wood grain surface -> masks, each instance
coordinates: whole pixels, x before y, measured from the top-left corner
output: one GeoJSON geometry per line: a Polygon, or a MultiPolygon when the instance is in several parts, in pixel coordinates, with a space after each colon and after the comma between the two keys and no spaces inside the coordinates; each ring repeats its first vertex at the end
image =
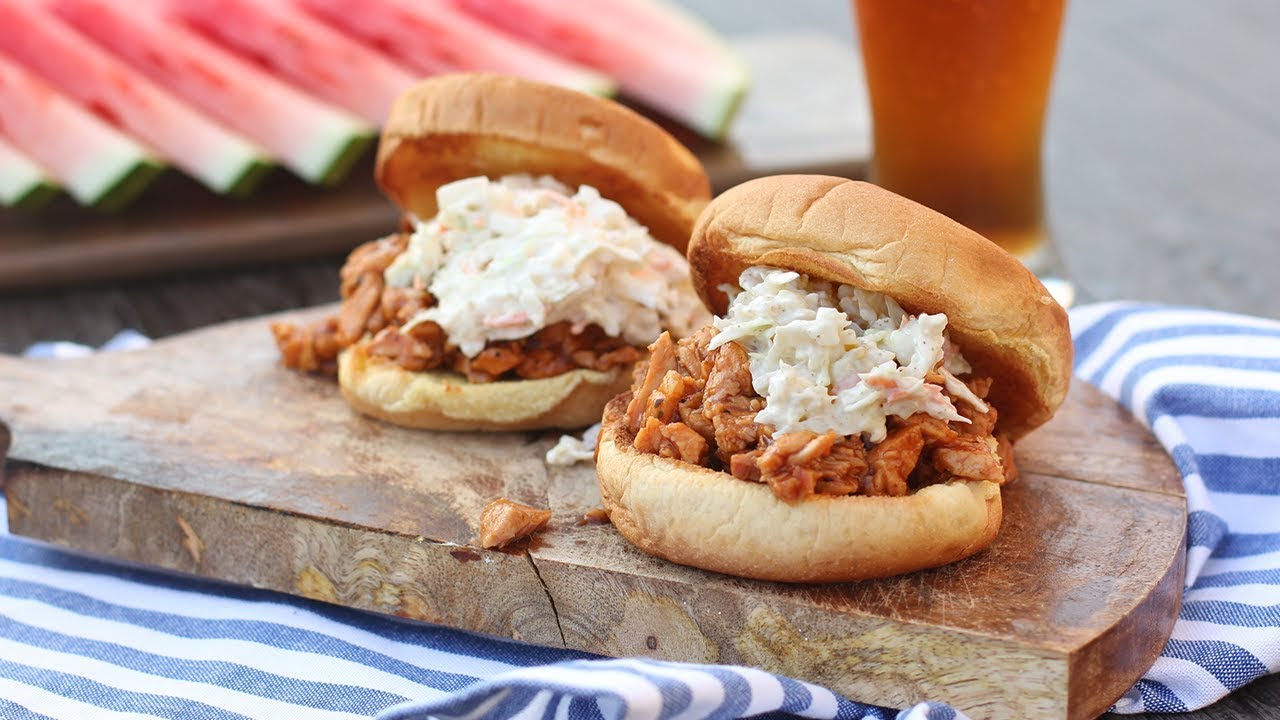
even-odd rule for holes
{"type": "Polygon", "coordinates": [[[737,579],[670,564],[636,551],[608,525],[577,522],[600,502],[591,466],[549,467],[542,458],[555,436],[534,434],[429,433],[390,426],[353,414],[330,381],[281,369],[265,318],[254,318],[171,338],[144,350],[59,361],[0,359],[0,415],[12,436],[6,485],[12,531],[74,548],[346,605],[539,643],[613,655],[746,664],[809,680],[871,702],[902,707],[924,697],[952,702],[974,717],[1096,717],[1144,671],[1165,643],[1180,601],[1186,505],[1175,470],[1158,444],[1117,406],[1088,385],[1078,384],[1058,417],[1018,447],[1024,477],[1005,491],[1005,525],[991,550],[946,568],[881,581],[795,587],[737,579]],[[486,551],[476,541],[480,510],[499,495],[555,511],[550,530],[509,551],[486,551]]]}

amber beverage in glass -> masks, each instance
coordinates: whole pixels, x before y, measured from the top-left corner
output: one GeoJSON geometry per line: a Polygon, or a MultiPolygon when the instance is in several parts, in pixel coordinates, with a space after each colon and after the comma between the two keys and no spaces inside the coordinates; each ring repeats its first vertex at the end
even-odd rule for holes
{"type": "Polygon", "coordinates": [[[1041,165],[1043,127],[1065,0],[853,0],[872,109],[874,152],[870,170],[871,181],[941,212],[974,229],[1027,262],[1046,242],[1041,165]]]}

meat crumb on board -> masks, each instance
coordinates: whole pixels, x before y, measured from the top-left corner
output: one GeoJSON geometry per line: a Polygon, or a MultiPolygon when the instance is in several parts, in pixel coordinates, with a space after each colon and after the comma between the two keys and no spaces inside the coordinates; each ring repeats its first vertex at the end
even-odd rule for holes
{"type": "Polygon", "coordinates": [[[552,515],[552,510],[535,508],[506,498],[497,498],[488,504],[482,511],[480,519],[480,540],[482,547],[489,549],[500,548],[532,535],[545,527],[552,515]]]}

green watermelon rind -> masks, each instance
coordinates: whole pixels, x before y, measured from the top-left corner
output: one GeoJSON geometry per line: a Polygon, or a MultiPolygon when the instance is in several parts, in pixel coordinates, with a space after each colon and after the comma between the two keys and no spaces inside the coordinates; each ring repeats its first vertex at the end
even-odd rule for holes
{"type": "Polygon", "coordinates": [[[349,125],[345,123],[337,123],[314,134],[308,144],[309,148],[292,160],[292,169],[309,182],[322,186],[332,186],[340,182],[370,147],[378,134],[365,125],[349,125]]]}
{"type": "Polygon", "coordinates": [[[61,192],[61,186],[33,161],[20,153],[5,141],[0,139],[0,205],[16,208],[31,209],[44,205],[61,192]]]}
{"type": "Polygon", "coordinates": [[[223,195],[235,198],[243,198],[252,195],[262,183],[272,172],[276,165],[273,161],[263,155],[244,162],[237,160],[235,169],[240,173],[231,177],[227,183],[216,191],[223,195]]]}
{"type": "Polygon", "coordinates": [[[24,187],[18,194],[0,198],[0,205],[21,210],[30,210],[39,208],[45,205],[60,194],[62,190],[60,186],[50,181],[41,181],[24,187]]]}
{"type": "MultiPolygon", "coordinates": [[[[140,13],[110,2],[94,0],[69,0],[51,5],[58,17],[154,83],[235,132],[310,184],[333,184],[355,163],[350,156],[354,150],[368,147],[377,128],[349,112],[298,89],[185,26],[167,14],[140,13]],[[292,117],[296,132],[283,135],[238,115],[229,115],[216,92],[209,91],[225,83],[249,86],[248,95],[234,96],[232,101],[254,104],[253,111],[303,113],[292,117]],[[286,96],[268,100],[260,82],[276,85],[286,96]],[[232,79],[236,72],[244,72],[244,77],[232,79]]],[[[238,181],[250,185],[261,178],[260,160],[255,158],[233,173],[238,181]]]]}
{"type": "Polygon", "coordinates": [[[256,189],[276,165],[274,159],[252,143],[233,134],[234,142],[226,142],[227,147],[221,156],[211,156],[200,164],[181,169],[214,192],[231,197],[246,197],[256,189]]]}
{"type": "Polygon", "coordinates": [[[707,94],[689,119],[695,130],[712,139],[719,140],[725,138],[745,98],[750,85],[750,75],[746,66],[735,53],[730,52],[729,58],[735,63],[736,68],[717,77],[712,86],[714,90],[707,94]]]}
{"type": "Polygon", "coordinates": [[[0,195],[0,205],[16,209],[29,210],[38,208],[45,205],[62,192],[61,186],[47,178],[40,178],[34,182],[13,187],[11,192],[6,192],[0,195]]]}
{"type": "Polygon", "coordinates": [[[261,166],[274,164],[271,158],[254,144],[205,118],[182,102],[148,83],[140,89],[133,81],[133,71],[122,72],[126,66],[112,54],[54,16],[51,8],[20,4],[4,8],[5,19],[34,39],[39,51],[26,44],[7,48],[13,59],[27,66],[45,81],[82,105],[102,108],[120,130],[151,148],[151,152],[172,158],[175,165],[215,193],[245,194],[265,175],[261,166]],[[185,152],[174,153],[175,143],[158,142],[157,132],[173,137],[170,123],[188,116],[201,122],[199,139],[176,142],[185,152]],[[135,96],[117,94],[120,86],[142,95],[135,106],[135,96]]]}
{"type": "Polygon", "coordinates": [[[103,154],[87,169],[61,179],[68,193],[83,205],[106,211],[115,211],[124,208],[140,195],[167,167],[164,163],[149,155],[139,153],[133,142],[121,142],[111,148],[114,152],[103,154]]]}
{"type": "Polygon", "coordinates": [[[711,91],[705,94],[698,107],[686,118],[681,118],[704,136],[719,140],[726,136],[751,84],[751,74],[748,65],[723,39],[685,9],[667,0],[618,0],[630,4],[637,8],[651,11],[656,8],[665,14],[668,20],[676,24],[691,37],[697,39],[704,49],[710,50],[717,60],[719,72],[711,86],[711,91]]]}

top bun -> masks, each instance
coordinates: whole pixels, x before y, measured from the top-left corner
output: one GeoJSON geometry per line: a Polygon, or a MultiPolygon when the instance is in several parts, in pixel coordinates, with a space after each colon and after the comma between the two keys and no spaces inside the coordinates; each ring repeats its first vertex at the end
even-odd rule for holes
{"type": "Polygon", "coordinates": [[[710,182],[698,159],[676,139],[649,120],[616,102],[570,89],[510,76],[480,73],[437,75],[404,92],[393,105],[381,135],[374,176],[385,193],[404,210],[426,220],[437,213],[435,189],[450,181],[481,175],[495,178],[509,174],[550,175],[571,187],[588,184],[619,204],[657,239],[684,252],[693,222],[710,197],[710,182]]]}
{"type": "Polygon", "coordinates": [[[729,301],[721,285],[736,286],[742,270],[757,265],[790,269],[814,277],[889,295],[910,313],[946,313],[950,338],[958,345],[978,376],[995,377],[988,399],[999,411],[999,429],[1015,439],[1048,420],[1066,396],[1071,374],[1073,351],[1066,313],[1035,276],[1013,256],[975,232],[933,210],[874,185],[836,177],[795,175],[759,178],[734,187],[713,200],[698,219],[687,251],[695,288],[712,312],[723,316],[729,301]]]}

